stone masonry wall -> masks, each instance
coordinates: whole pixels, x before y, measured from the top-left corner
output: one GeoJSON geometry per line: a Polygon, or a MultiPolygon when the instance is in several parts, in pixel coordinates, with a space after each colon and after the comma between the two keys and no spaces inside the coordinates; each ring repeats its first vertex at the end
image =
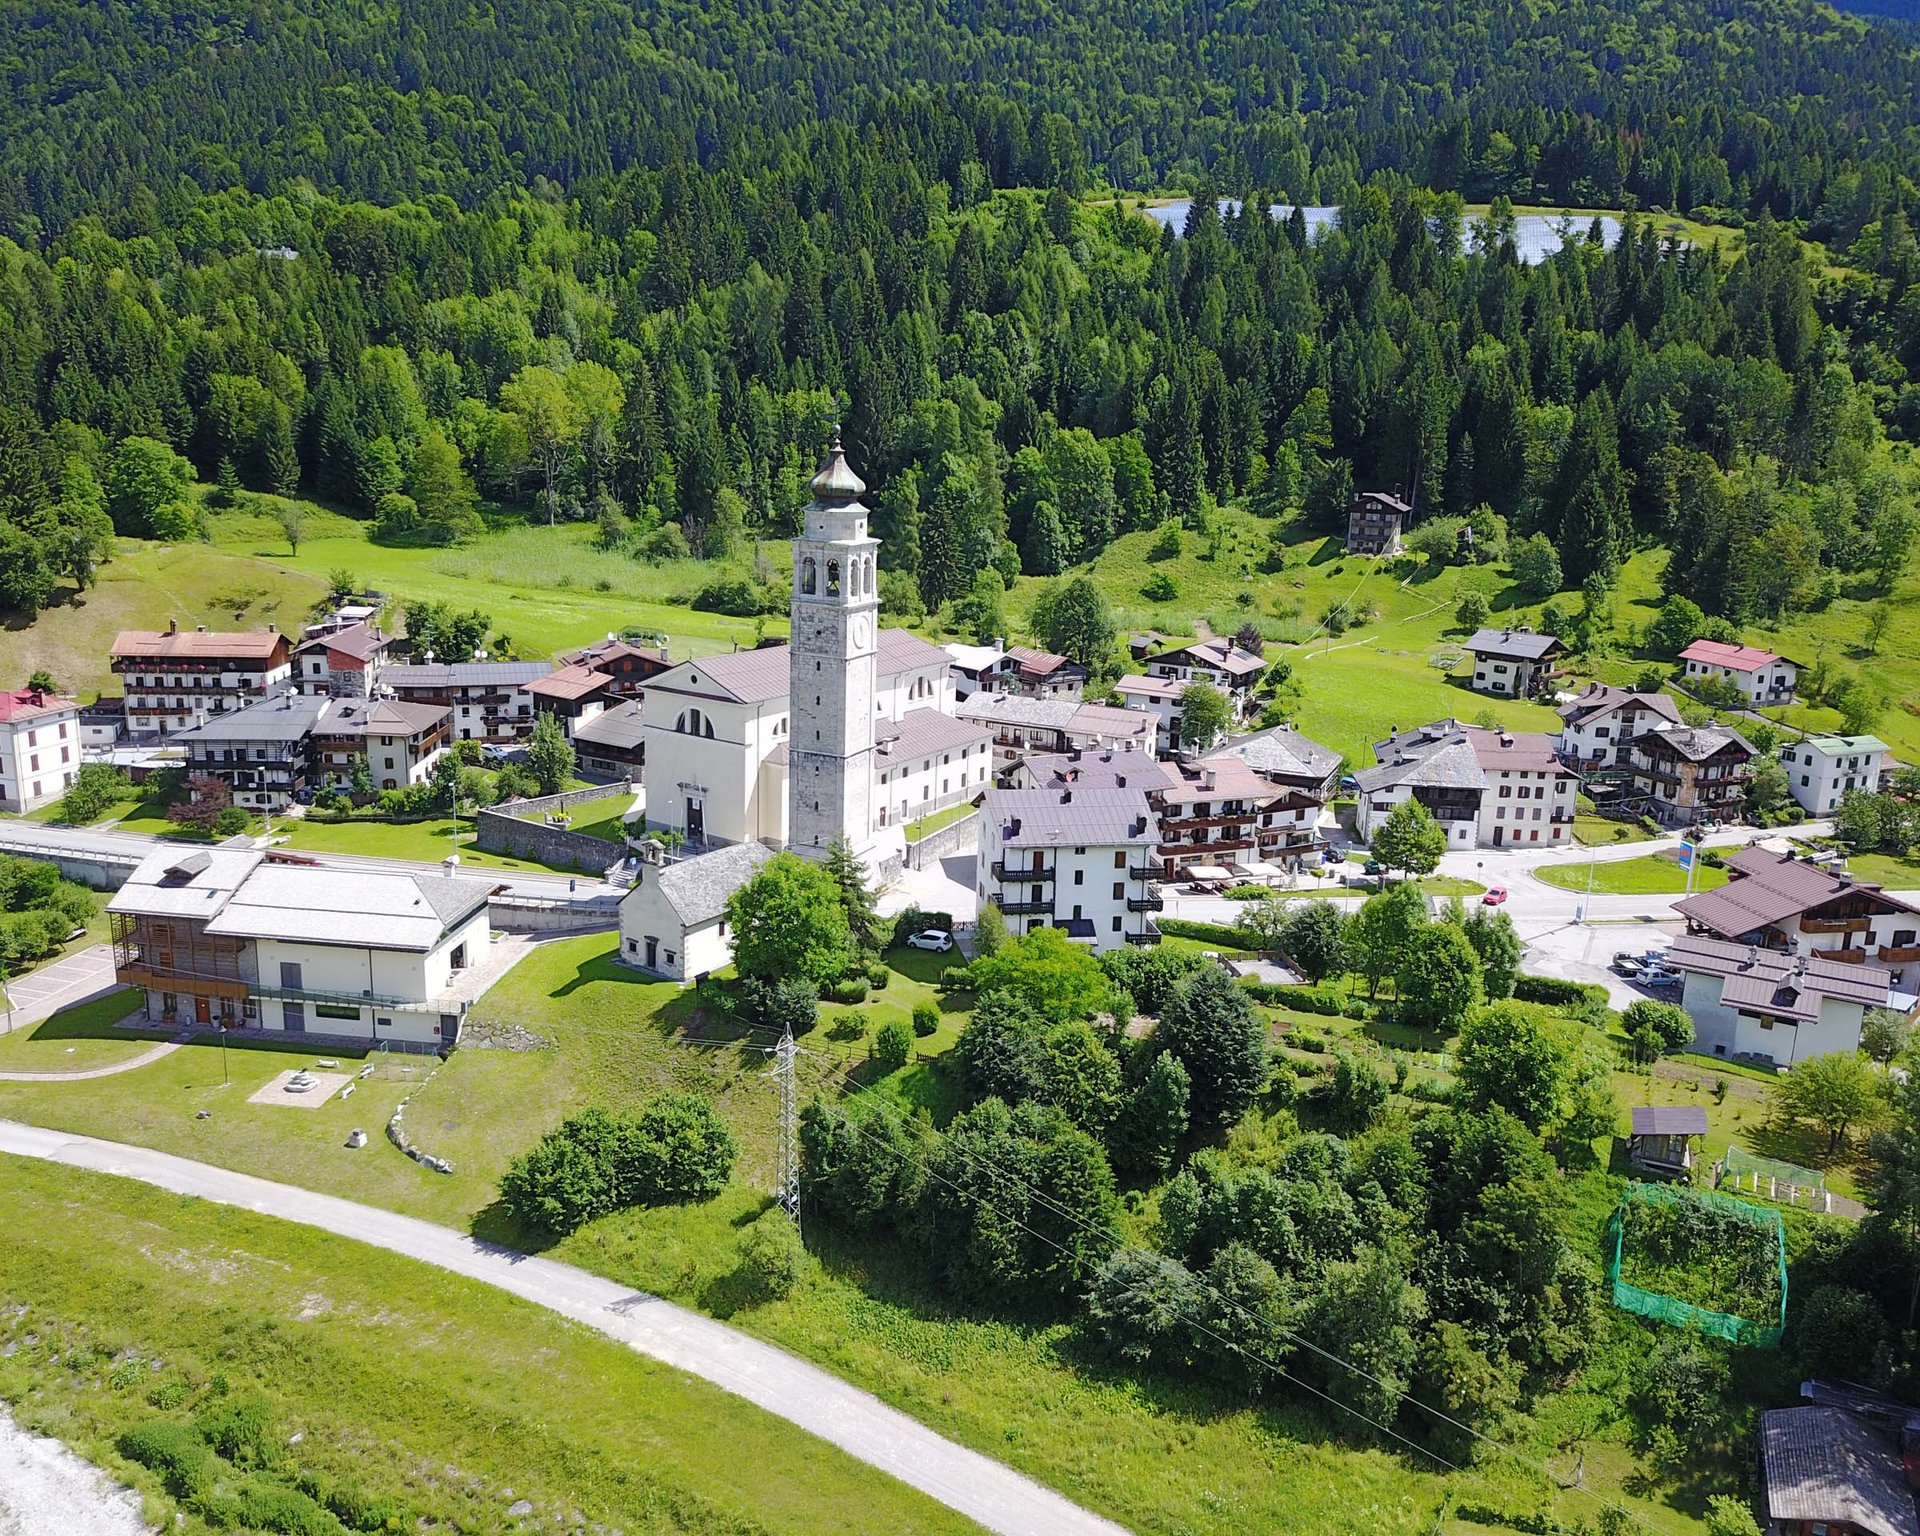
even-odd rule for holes
{"type": "Polygon", "coordinates": [[[565,867],[572,866],[597,875],[626,856],[623,845],[585,833],[545,824],[544,815],[615,797],[630,797],[634,791],[625,781],[515,802],[511,809],[487,808],[477,816],[477,843],[483,850],[565,867]]]}

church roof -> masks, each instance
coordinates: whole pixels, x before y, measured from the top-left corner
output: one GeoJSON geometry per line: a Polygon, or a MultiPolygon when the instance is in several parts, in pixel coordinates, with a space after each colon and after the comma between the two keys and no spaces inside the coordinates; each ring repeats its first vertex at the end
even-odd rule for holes
{"type": "MultiPolygon", "coordinates": [[[[747,704],[766,703],[788,696],[790,683],[791,645],[783,643],[732,653],[721,653],[684,662],[647,683],[649,690],[723,696],[747,704]]],[[[944,670],[951,660],[944,651],[906,630],[884,627],[877,636],[876,674],[882,684],[892,677],[909,670],[944,670]]]]}

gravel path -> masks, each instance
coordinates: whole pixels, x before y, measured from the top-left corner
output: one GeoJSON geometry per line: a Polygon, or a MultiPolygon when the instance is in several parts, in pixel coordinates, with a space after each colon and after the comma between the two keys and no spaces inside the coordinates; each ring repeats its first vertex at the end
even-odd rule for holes
{"type": "Polygon", "coordinates": [[[53,1439],[31,1434],[0,1411],[0,1536],[149,1536],[151,1529],[141,1518],[139,1496],[53,1439]]]}
{"type": "Polygon", "coordinates": [[[806,1430],[1002,1536],[1125,1536],[1124,1530],[998,1461],[953,1442],[817,1366],[721,1322],[566,1264],[489,1244],[447,1227],[147,1149],[0,1120],[0,1151],[130,1178],[183,1194],[251,1210],[359,1241],[483,1282],[577,1321],[649,1357],[700,1377],[806,1430]]]}

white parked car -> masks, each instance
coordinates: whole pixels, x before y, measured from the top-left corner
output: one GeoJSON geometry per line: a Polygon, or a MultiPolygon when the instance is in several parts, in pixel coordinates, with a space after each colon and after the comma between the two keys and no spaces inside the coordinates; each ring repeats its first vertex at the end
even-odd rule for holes
{"type": "Polygon", "coordinates": [[[1646,967],[1636,978],[1641,985],[1648,988],[1673,988],[1681,986],[1683,978],[1679,973],[1659,964],[1653,964],[1646,967]]]}
{"type": "Polygon", "coordinates": [[[930,929],[914,933],[906,941],[907,947],[930,952],[943,953],[951,950],[955,946],[952,934],[942,930],[930,929]]]}

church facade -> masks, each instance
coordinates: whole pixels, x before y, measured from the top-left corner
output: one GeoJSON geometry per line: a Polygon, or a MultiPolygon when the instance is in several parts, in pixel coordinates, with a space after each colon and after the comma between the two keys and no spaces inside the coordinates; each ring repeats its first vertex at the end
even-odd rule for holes
{"type": "Polygon", "coordinates": [[[951,657],[916,634],[879,625],[878,543],[862,498],[867,488],[850,466],[837,436],[811,488],[800,537],[794,540],[790,642],[684,661],[648,681],[641,711],[647,825],[672,834],[685,857],[666,869],[643,864],[621,907],[622,959],[640,968],[689,980],[724,946],[724,928],[712,914],[714,884],[697,865],[746,878],[751,863],[714,854],[752,844],[822,860],[836,838],[844,838],[881,877],[900,866],[909,821],[986,793],[995,767],[992,728],[957,716],[951,657]],[[700,932],[713,942],[689,942],[689,890],[702,892],[700,932]]]}

